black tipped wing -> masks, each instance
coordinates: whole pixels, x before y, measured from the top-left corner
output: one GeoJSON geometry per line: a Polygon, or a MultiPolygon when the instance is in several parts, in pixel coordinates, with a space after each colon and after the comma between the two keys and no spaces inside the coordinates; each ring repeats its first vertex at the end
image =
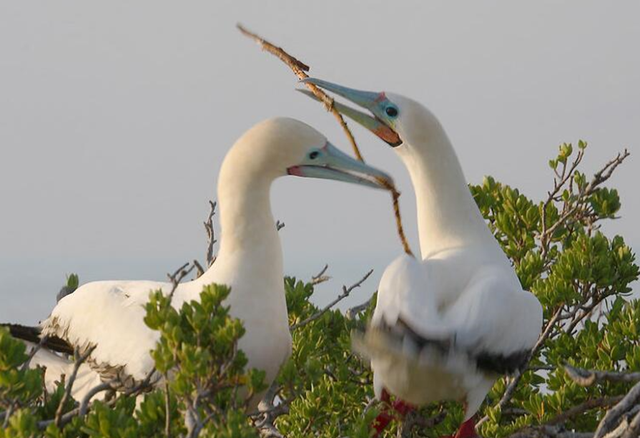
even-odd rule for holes
{"type": "MultiPolygon", "coordinates": [[[[498,374],[512,374],[523,369],[526,365],[531,350],[526,349],[504,354],[499,354],[487,351],[464,351],[476,364],[477,368],[487,373],[498,374]]],[[[431,339],[421,336],[404,321],[400,317],[394,326],[390,326],[383,321],[376,329],[381,330],[397,342],[402,343],[405,339],[409,339],[419,350],[430,348],[436,351],[440,354],[445,355],[454,350],[462,351],[455,341],[455,337],[448,339],[431,339]]]]}
{"type": "MultiPolygon", "coordinates": [[[[39,327],[25,326],[17,324],[0,324],[0,326],[8,328],[12,337],[36,344],[38,344],[42,341],[41,334],[41,330],[39,327]]],[[[49,350],[61,353],[72,355],[74,354],[74,348],[66,341],[56,336],[48,336],[41,345],[49,350]]]]}

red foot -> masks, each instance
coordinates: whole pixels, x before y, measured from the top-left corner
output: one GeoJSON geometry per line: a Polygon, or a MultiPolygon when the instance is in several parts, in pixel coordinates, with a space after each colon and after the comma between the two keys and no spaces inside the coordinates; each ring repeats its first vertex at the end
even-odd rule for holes
{"type": "MultiPolygon", "coordinates": [[[[445,436],[440,438],[478,438],[475,429],[475,421],[473,417],[463,423],[462,423],[455,435],[445,436]]],[[[383,390],[381,397],[381,401],[389,404],[390,403],[393,410],[397,412],[403,418],[410,412],[416,408],[398,399],[391,403],[390,402],[390,397],[387,391],[383,390]]],[[[389,413],[389,409],[384,409],[374,421],[373,426],[376,432],[374,436],[375,438],[379,437],[384,430],[395,417],[389,413]]]]}
{"type": "Polygon", "coordinates": [[[475,430],[475,421],[473,417],[472,417],[461,425],[456,434],[453,438],[477,438],[478,436],[475,430]]]}
{"type": "Polygon", "coordinates": [[[377,433],[373,437],[378,437],[384,430],[392,420],[394,418],[388,412],[388,410],[384,410],[378,415],[374,421],[373,427],[377,433]]]}
{"type": "MultiPolygon", "coordinates": [[[[390,396],[387,391],[383,389],[381,396],[381,401],[389,404],[390,403],[392,408],[403,418],[411,411],[415,408],[412,406],[398,399],[391,403],[390,402],[390,396]]],[[[374,437],[378,437],[382,432],[395,417],[389,413],[389,409],[384,409],[377,417],[374,421],[373,427],[376,431],[374,437]]]]}

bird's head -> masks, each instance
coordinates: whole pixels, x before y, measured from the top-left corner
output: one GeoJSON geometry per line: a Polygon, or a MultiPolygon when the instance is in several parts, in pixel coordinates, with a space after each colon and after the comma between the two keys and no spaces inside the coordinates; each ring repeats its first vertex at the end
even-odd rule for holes
{"type": "MultiPolygon", "coordinates": [[[[441,134],[441,126],[433,114],[421,104],[409,98],[394,93],[362,91],[314,78],[308,78],[301,82],[313,84],[325,90],[337,94],[367,110],[372,114],[364,113],[338,102],[334,102],[335,109],[365,127],[399,152],[410,148],[428,146],[434,136],[441,134]]],[[[298,90],[311,97],[316,98],[313,94],[306,90],[298,90]]]]}
{"type": "MultiPolygon", "coordinates": [[[[387,174],[347,155],[334,146],[318,131],[306,124],[294,119],[278,117],[266,120],[256,125],[244,134],[236,143],[224,160],[231,165],[223,165],[223,174],[228,174],[225,169],[234,169],[234,173],[241,168],[244,175],[250,175],[254,178],[264,177],[264,183],[286,175],[337,180],[377,188],[383,188],[381,180],[392,182],[392,178],[387,174]]],[[[232,178],[238,175],[226,175],[232,178]]]]}

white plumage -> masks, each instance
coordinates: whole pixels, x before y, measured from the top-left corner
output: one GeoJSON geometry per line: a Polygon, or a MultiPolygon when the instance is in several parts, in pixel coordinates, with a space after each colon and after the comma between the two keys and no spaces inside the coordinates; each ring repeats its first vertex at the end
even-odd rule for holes
{"type": "Polygon", "coordinates": [[[535,296],[522,288],[513,267],[488,228],[471,195],[455,152],[444,130],[434,115],[419,103],[400,95],[359,91],[311,78],[312,83],[342,96],[370,110],[374,117],[337,103],[337,109],[370,129],[394,148],[409,172],[416,196],[421,260],[404,254],[387,267],[380,282],[376,308],[366,335],[354,341],[356,348],[371,360],[376,394],[380,397],[384,389],[410,404],[419,405],[441,400],[458,400],[466,404],[465,421],[473,416],[498,376],[521,366],[538,338],[542,323],[542,308],[535,296]]]}
{"type": "MultiPolygon", "coordinates": [[[[248,357],[248,367],[266,371],[267,382],[273,380],[292,349],[284,290],[281,247],[270,205],[270,185],[276,178],[289,174],[341,180],[375,187],[374,177],[389,178],[386,174],[355,161],[337,150],[319,133],[309,126],[291,119],[277,118],[260,123],[242,136],[227,154],[220,172],[218,184],[218,198],[222,238],[218,255],[212,267],[198,279],[180,284],[173,295],[172,305],[179,308],[183,302],[198,299],[204,285],[215,283],[231,286],[231,292],[225,303],[229,306],[231,315],[242,320],[247,333],[239,340],[239,347],[248,357]]],[[[160,335],[145,325],[143,305],[148,301],[150,291],[161,289],[167,294],[173,286],[169,283],[146,281],[101,281],[86,284],[60,301],[41,325],[43,334],[57,336],[80,348],[96,346],[87,363],[81,367],[79,375],[80,383],[74,387],[73,397],[80,400],[100,379],[100,375],[119,370],[126,376],[138,381],[145,378],[154,366],[150,353],[160,335]]],[[[32,364],[47,366],[47,384],[50,390],[62,374],[70,375],[72,363],[66,358],[41,350],[33,359],[32,364]]]]}

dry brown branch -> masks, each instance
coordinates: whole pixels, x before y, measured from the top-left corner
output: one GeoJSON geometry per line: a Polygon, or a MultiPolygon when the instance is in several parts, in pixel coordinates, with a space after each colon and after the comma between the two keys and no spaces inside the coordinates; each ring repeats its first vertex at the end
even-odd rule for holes
{"type": "Polygon", "coordinates": [[[169,381],[165,380],[165,418],[165,434],[167,438],[170,438],[171,434],[171,414],[170,416],[171,409],[170,400],[170,396],[169,381]]]}
{"type": "Polygon", "coordinates": [[[168,295],[169,302],[171,302],[177,288],[184,278],[187,277],[190,273],[195,268],[194,264],[185,263],[172,274],[168,273],[167,276],[172,284],[172,288],[168,295]]]}
{"type": "Polygon", "coordinates": [[[597,371],[580,369],[567,364],[565,364],[564,369],[569,377],[580,386],[590,386],[596,382],[600,381],[621,382],[627,383],[640,381],[640,372],[632,372],[628,373],[609,371],[597,371]]]}
{"type": "Polygon", "coordinates": [[[408,438],[414,436],[412,432],[416,429],[423,430],[428,430],[443,422],[448,413],[444,410],[435,415],[436,416],[426,418],[421,415],[419,411],[414,410],[409,412],[403,421],[399,426],[397,436],[401,438],[408,438]]]}
{"type": "Polygon", "coordinates": [[[602,169],[595,173],[590,182],[584,187],[579,190],[577,203],[571,204],[564,202],[563,208],[558,219],[552,224],[547,227],[546,218],[546,211],[548,206],[553,202],[558,202],[562,200],[560,194],[567,184],[572,184],[574,174],[584,155],[584,150],[580,149],[575,158],[571,164],[563,163],[560,173],[555,169],[554,187],[548,194],[547,198],[543,204],[541,212],[541,225],[542,229],[540,235],[541,254],[545,257],[550,247],[554,232],[570,218],[580,211],[584,211],[589,196],[592,195],[599,186],[610,178],[615,170],[631,153],[626,149],[620,153],[613,159],[606,163],[602,169]]]}
{"type": "Polygon", "coordinates": [[[111,390],[113,383],[116,381],[114,380],[106,382],[101,384],[94,387],[86,393],[81,402],[78,415],[81,417],[85,416],[87,414],[91,400],[97,394],[104,391],[111,390]]]}
{"type": "Polygon", "coordinates": [[[593,433],[576,432],[566,431],[559,426],[552,426],[544,425],[540,426],[528,427],[516,432],[508,437],[511,438],[593,438],[593,433]]]}
{"type": "Polygon", "coordinates": [[[338,303],[350,295],[350,294],[355,288],[360,287],[363,282],[366,281],[373,272],[371,269],[363,278],[349,287],[343,286],[343,290],[341,294],[335,299],[322,309],[318,311],[309,317],[302,321],[297,323],[290,326],[290,331],[292,332],[299,328],[304,326],[318,319],[338,303]]]}
{"type": "MultiPolygon", "coordinates": [[[[237,27],[242,34],[252,39],[261,46],[263,50],[277,57],[288,66],[296,75],[300,79],[305,79],[309,77],[306,72],[311,68],[289,54],[283,49],[274,45],[256,34],[249,31],[241,25],[237,23],[237,27]]],[[[350,142],[356,156],[360,161],[364,161],[354,137],[342,115],[334,108],[334,100],[317,86],[309,83],[305,83],[309,90],[324,104],[326,109],[333,114],[340,124],[350,142]]]]}
{"type": "Polygon", "coordinates": [[[293,399],[282,400],[276,404],[275,400],[281,387],[275,379],[268,389],[259,405],[258,411],[248,414],[252,418],[255,427],[259,430],[261,437],[267,438],[284,438],[277,429],[274,424],[277,418],[288,413],[290,404],[293,399]]]}
{"type": "MultiPolygon", "coordinates": [[[[310,69],[308,65],[302,62],[288,53],[280,47],[276,46],[258,35],[248,30],[238,23],[237,27],[242,34],[250,38],[254,41],[265,51],[277,57],[289,67],[296,75],[301,80],[309,77],[307,73],[310,69]]],[[[332,113],[342,128],[350,143],[357,159],[364,162],[364,158],[361,154],[352,132],[351,131],[342,115],[334,106],[334,100],[315,84],[305,82],[305,85],[318,100],[323,103],[327,111],[332,113]]],[[[406,238],[403,228],[399,205],[399,198],[400,194],[395,187],[392,182],[381,178],[377,178],[378,182],[391,193],[398,234],[404,249],[405,253],[413,256],[410,246],[406,238]]]]}
{"type": "Polygon", "coordinates": [[[622,400],[623,396],[617,396],[613,397],[603,397],[588,400],[578,405],[574,406],[563,412],[562,412],[548,422],[549,425],[560,425],[571,419],[580,415],[589,410],[596,408],[609,407],[614,405],[622,400]]]}
{"type": "Polygon", "coordinates": [[[324,268],[317,274],[313,276],[312,277],[310,283],[315,286],[331,279],[331,277],[327,275],[325,275],[328,269],[328,264],[325,264],[324,268]]]}
{"type": "Polygon", "coordinates": [[[213,222],[213,218],[215,214],[217,203],[209,200],[210,210],[207,219],[203,224],[205,228],[207,235],[207,242],[208,240],[206,255],[206,259],[207,267],[211,267],[215,261],[215,257],[213,254],[213,247],[217,241],[215,238],[215,232],[213,222]]]}
{"type": "Polygon", "coordinates": [[[71,395],[72,388],[78,373],[80,366],[87,360],[91,353],[95,350],[96,346],[91,346],[82,354],[80,354],[77,346],[74,353],[75,360],[74,367],[65,387],[65,391],[60,401],[54,418],[54,422],[58,428],[60,428],[64,407],[71,395]]]}
{"type": "Polygon", "coordinates": [[[198,261],[197,259],[194,259],[192,262],[196,270],[196,278],[198,278],[202,276],[205,272],[205,270],[202,266],[198,261]]]}
{"type": "Polygon", "coordinates": [[[639,436],[640,436],[640,412],[637,412],[628,427],[628,429],[622,437],[623,438],[635,438],[639,436]]]}
{"type": "MultiPolygon", "coordinates": [[[[555,325],[559,320],[561,314],[562,306],[559,307],[546,325],[526,361],[527,365],[551,334],[555,325]]],[[[510,381],[503,395],[496,406],[502,408],[510,401],[514,394],[518,384],[522,377],[522,372],[518,372],[510,381]]],[[[490,419],[487,414],[477,422],[477,427],[490,419]]]]}
{"type": "MultiPolygon", "coordinates": [[[[594,438],[603,438],[613,436],[623,436],[630,427],[629,421],[629,417],[636,416],[640,410],[640,382],[629,391],[619,403],[607,412],[594,433],[594,438]],[[613,431],[619,431],[619,434],[612,434],[613,431]]],[[[632,423],[636,420],[634,419],[632,423]]]]}
{"type": "Polygon", "coordinates": [[[364,311],[370,306],[374,296],[372,295],[368,300],[361,304],[350,308],[345,312],[345,315],[347,319],[355,319],[356,315],[364,311]]]}

